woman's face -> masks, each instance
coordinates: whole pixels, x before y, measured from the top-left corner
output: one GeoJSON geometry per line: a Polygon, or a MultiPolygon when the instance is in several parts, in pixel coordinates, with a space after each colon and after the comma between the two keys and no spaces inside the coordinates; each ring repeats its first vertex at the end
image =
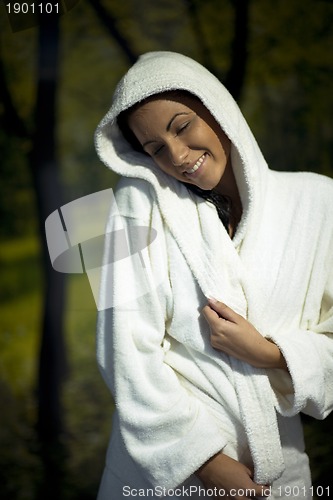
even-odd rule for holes
{"type": "Polygon", "coordinates": [[[141,144],[143,148],[153,159],[160,169],[180,181],[193,184],[205,190],[210,190],[217,187],[225,174],[225,180],[230,177],[227,172],[231,170],[230,157],[230,141],[212,116],[202,103],[194,97],[185,95],[167,96],[162,94],[151,99],[132,112],[129,118],[129,126],[141,144]]]}

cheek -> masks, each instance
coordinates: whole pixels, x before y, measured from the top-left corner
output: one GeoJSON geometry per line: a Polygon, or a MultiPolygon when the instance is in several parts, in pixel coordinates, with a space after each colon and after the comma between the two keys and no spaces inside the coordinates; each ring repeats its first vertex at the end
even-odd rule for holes
{"type": "MultiPolygon", "coordinates": [[[[200,127],[198,127],[195,133],[195,137],[191,137],[191,139],[196,140],[196,145],[205,148],[212,149],[217,150],[215,149],[220,149],[222,144],[222,149],[225,149],[225,146],[227,146],[227,141],[222,142],[222,137],[221,135],[221,139],[214,130],[210,126],[203,122],[202,122],[200,127]]],[[[225,134],[222,135],[224,136],[226,140],[225,134]]]]}
{"type": "Polygon", "coordinates": [[[231,142],[227,136],[222,132],[220,131],[218,135],[214,134],[215,136],[215,140],[217,145],[220,149],[221,153],[222,154],[227,158],[229,157],[231,148],[231,142]]]}
{"type": "Polygon", "coordinates": [[[172,175],[173,169],[172,165],[167,156],[166,154],[165,157],[161,158],[152,158],[154,162],[157,166],[159,168],[163,171],[167,173],[172,175]]]}
{"type": "Polygon", "coordinates": [[[222,147],[224,151],[226,158],[229,158],[231,150],[231,141],[225,136],[224,135],[224,140],[221,140],[222,147]]]}
{"type": "Polygon", "coordinates": [[[159,160],[153,159],[158,168],[165,173],[178,180],[182,181],[183,179],[182,177],[177,171],[168,158],[164,158],[166,159],[157,159],[159,160]]]}

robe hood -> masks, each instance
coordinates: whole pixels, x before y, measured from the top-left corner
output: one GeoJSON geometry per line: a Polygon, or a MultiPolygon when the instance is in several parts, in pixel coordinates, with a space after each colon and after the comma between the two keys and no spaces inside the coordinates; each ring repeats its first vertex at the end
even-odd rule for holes
{"type": "Polygon", "coordinates": [[[164,51],[143,54],[119,82],[115,90],[111,107],[98,126],[95,136],[96,149],[100,158],[109,169],[122,176],[138,178],[146,180],[154,187],[162,212],[167,211],[167,206],[170,202],[170,196],[175,199],[186,196],[186,189],[183,184],[161,171],[148,156],[135,151],[122,135],[117,124],[117,118],[120,113],[141,101],[155,94],[173,90],[185,90],[198,97],[214,117],[231,141],[231,156],[233,169],[243,205],[243,217],[234,240],[236,247],[243,238],[249,217],[255,215],[255,208],[261,205],[260,200],[264,196],[267,165],[255,140],[235,100],[217,78],[201,65],[189,57],[176,53],[164,51]]]}

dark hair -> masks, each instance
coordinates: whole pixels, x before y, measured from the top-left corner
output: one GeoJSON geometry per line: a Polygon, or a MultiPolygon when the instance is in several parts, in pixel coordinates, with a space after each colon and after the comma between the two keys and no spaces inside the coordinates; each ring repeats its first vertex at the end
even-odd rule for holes
{"type": "MultiPolygon", "coordinates": [[[[204,190],[195,185],[184,182],[186,188],[207,201],[213,203],[217,211],[220,220],[228,232],[231,216],[231,210],[232,206],[231,199],[228,197],[217,193],[212,190],[204,190]]],[[[117,124],[122,134],[135,151],[148,155],[143,149],[140,143],[128,124],[129,115],[144,103],[146,100],[137,103],[133,106],[120,113],[117,118],[117,124]]],[[[193,95],[188,92],[184,91],[170,91],[174,93],[172,94],[193,95]]]]}

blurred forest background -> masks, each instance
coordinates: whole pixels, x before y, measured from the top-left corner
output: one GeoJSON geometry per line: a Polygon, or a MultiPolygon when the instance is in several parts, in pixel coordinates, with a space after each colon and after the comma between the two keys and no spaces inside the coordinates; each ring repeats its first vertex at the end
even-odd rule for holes
{"type": "MultiPolygon", "coordinates": [[[[96,157],[93,141],[95,127],[108,108],[116,82],[140,53],[152,50],[173,50],[191,56],[204,64],[222,80],[237,99],[254,132],[271,168],[283,170],[309,170],[333,176],[333,3],[328,0],[121,0],[64,0],[59,3],[63,14],[59,16],[8,15],[5,1],[0,4],[1,174],[0,210],[1,217],[0,362],[0,497],[9,500],[91,500],[96,497],[111,425],[112,401],[95,365],[95,330],[96,308],[86,275],[65,275],[52,270],[45,245],[44,221],[52,211],[77,198],[113,186],[116,180],[96,157]]],[[[314,486],[329,486],[333,464],[332,417],[322,422],[305,418],[306,441],[311,460],[314,486]]]]}

